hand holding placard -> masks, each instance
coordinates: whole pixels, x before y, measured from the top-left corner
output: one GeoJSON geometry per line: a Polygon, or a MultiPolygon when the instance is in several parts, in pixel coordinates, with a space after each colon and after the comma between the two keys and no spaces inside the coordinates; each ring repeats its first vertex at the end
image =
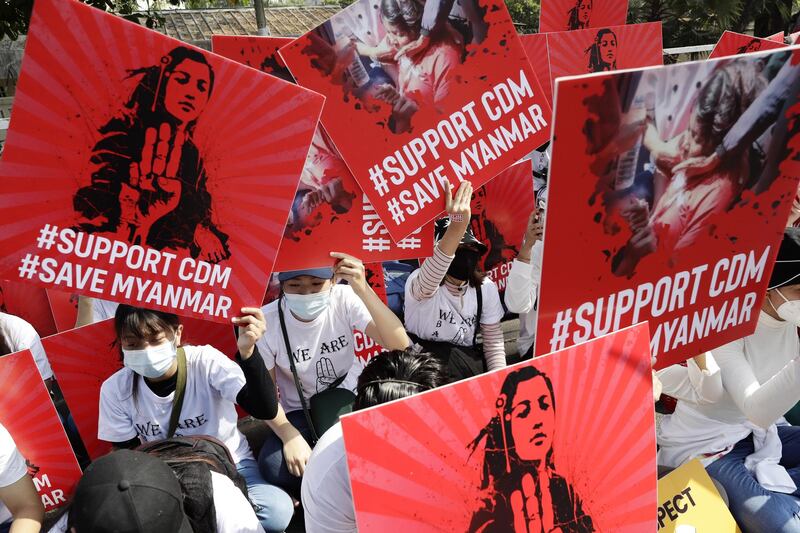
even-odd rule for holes
{"type": "Polygon", "coordinates": [[[238,331],[237,346],[242,360],[247,360],[252,356],[256,342],[261,338],[266,330],[266,322],[262,310],[257,307],[246,307],[241,309],[242,316],[233,318],[232,322],[238,326],[238,331]]]}

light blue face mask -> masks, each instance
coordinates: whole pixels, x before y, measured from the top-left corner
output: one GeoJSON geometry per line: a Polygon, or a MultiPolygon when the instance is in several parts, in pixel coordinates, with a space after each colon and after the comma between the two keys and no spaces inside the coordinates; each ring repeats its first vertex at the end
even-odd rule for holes
{"type": "Polygon", "coordinates": [[[330,305],[330,294],[331,290],[328,289],[317,293],[305,294],[284,294],[288,308],[298,318],[304,320],[312,320],[319,316],[330,305]]]}

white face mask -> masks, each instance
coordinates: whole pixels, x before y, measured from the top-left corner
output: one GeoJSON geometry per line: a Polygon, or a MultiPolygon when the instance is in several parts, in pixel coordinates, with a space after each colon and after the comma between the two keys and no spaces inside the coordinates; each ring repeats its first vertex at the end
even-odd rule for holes
{"type": "Polygon", "coordinates": [[[177,355],[177,350],[175,341],[167,341],[157,346],[138,350],[130,350],[122,349],[124,360],[124,365],[129,368],[134,372],[144,377],[153,379],[163,376],[169,369],[177,355]]]}
{"type": "Polygon", "coordinates": [[[308,294],[292,294],[284,293],[287,305],[294,315],[303,320],[313,320],[323,312],[328,306],[330,302],[330,289],[316,293],[308,294]]]}
{"type": "Polygon", "coordinates": [[[775,308],[770,299],[770,303],[780,318],[799,327],[800,327],[800,300],[788,300],[778,289],[774,290],[786,301],[776,308],[775,308]]]}

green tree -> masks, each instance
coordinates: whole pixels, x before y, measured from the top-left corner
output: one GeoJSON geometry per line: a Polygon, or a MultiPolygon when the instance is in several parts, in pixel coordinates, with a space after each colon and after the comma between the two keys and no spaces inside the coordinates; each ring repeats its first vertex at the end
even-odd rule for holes
{"type": "Polygon", "coordinates": [[[519,33],[534,33],[538,31],[540,10],[540,0],[506,0],[506,5],[519,33]]]}

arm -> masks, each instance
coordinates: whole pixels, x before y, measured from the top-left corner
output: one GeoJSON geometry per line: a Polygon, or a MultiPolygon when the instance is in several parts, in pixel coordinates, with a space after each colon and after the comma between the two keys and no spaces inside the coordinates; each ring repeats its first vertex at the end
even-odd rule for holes
{"type": "Polygon", "coordinates": [[[93,305],[94,299],[90,297],[79,295],[78,298],[78,305],[76,322],[75,329],[93,323],[93,305]]]}
{"type": "Polygon", "coordinates": [[[446,22],[455,0],[426,0],[424,6],[420,28],[420,35],[427,37],[446,22]]]}
{"type": "MultiPolygon", "coordinates": [[[[135,447],[139,437],[130,414],[124,406],[120,404],[116,388],[121,387],[131,387],[131,380],[123,379],[122,375],[115,374],[104,382],[101,387],[100,393],[98,423],[98,439],[111,443],[114,447],[121,448],[135,447]]],[[[136,379],[136,375],[131,372],[131,379],[136,379]]]]}
{"type": "MultiPolygon", "coordinates": [[[[282,406],[278,405],[278,410],[277,414],[274,418],[267,421],[268,426],[283,443],[283,451],[289,472],[293,475],[298,477],[302,476],[311,453],[311,448],[300,433],[288,420],[282,406]]],[[[275,367],[269,371],[273,382],[275,382],[275,367]]]]}
{"type": "Polygon", "coordinates": [[[800,400],[800,358],[796,357],[789,362],[777,373],[763,384],[758,381],[744,355],[744,341],[740,339],[717,349],[714,354],[721,371],[723,385],[741,411],[752,423],[763,428],[767,428],[779,419],[800,400]]]}
{"type": "Polygon", "coordinates": [[[503,332],[502,331],[501,324],[498,322],[491,324],[483,324],[482,322],[480,326],[483,337],[483,345],[484,355],[487,365],[488,371],[492,371],[506,366],[506,357],[503,332]]]}
{"type": "Polygon", "coordinates": [[[242,316],[233,318],[233,323],[239,326],[237,342],[238,350],[236,360],[245,377],[245,383],[236,396],[236,403],[256,418],[264,420],[275,418],[278,412],[278,403],[275,385],[256,346],[256,342],[262,337],[266,327],[264,316],[261,308],[242,308],[242,316]]]}
{"type": "Polygon", "coordinates": [[[381,300],[367,282],[363,263],[359,260],[346,254],[331,251],[331,257],[338,259],[334,271],[335,278],[346,280],[365,306],[369,316],[352,316],[354,329],[361,329],[371,338],[388,350],[404,350],[411,344],[402,323],[398,318],[381,300]],[[364,326],[364,323],[368,318],[372,319],[364,326]]]}
{"type": "Polygon", "coordinates": [[[0,501],[7,507],[13,518],[10,533],[36,533],[40,531],[44,515],[44,508],[31,478],[26,473],[22,478],[8,486],[0,488],[0,501]]]}
{"type": "Polygon", "coordinates": [[[662,384],[662,392],[677,399],[697,404],[708,404],[715,403],[721,399],[724,393],[720,370],[713,356],[709,353],[701,355],[689,360],[686,367],[679,365],[672,365],[655,373],[662,384]]]}
{"type": "Polygon", "coordinates": [[[543,248],[542,240],[543,230],[543,216],[538,211],[534,211],[529,218],[527,229],[517,257],[512,264],[507,283],[507,289],[504,296],[506,305],[510,312],[519,313],[527,313],[533,309],[541,274],[541,263],[543,248]]]}

